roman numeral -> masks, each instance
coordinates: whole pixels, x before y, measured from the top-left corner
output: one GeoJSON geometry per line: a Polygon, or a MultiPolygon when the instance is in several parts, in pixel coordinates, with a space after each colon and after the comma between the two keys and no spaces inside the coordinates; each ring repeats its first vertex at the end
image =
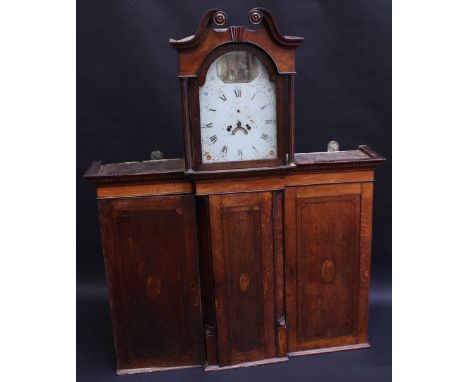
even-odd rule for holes
{"type": "Polygon", "coordinates": [[[202,125],[202,128],[212,128],[213,127],[213,123],[209,123],[205,125],[202,125]]]}
{"type": "Polygon", "coordinates": [[[227,100],[226,96],[222,93],[222,95],[218,97],[222,100],[225,101],[227,100]]]}
{"type": "Polygon", "coordinates": [[[262,110],[266,108],[268,105],[267,103],[265,106],[264,104],[261,108],[262,110]]]}
{"type": "Polygon", "coordinates": [[[242,158],[242,150],[240,149],[238,149],[238,156],[242,158]]]}
{"type": "Polygon", "coordinates": [[[270,137],[266,134],[262,134],[261,139],[266,140],[270,137]]]}
{"type": "Polygon", "coordinates": [[[258,153],[256,154],[260,154],[256,147],[254,146],[252,146],[255,151],[256,152],[258,153]]]}
{"type": "Polygon", "coordinates": [[[255,94],[251,97],[251,100],[253,100],[257,93],[253,93],[255,94]]]}
{"type": "Polygon", "coordinates": [[[265,124],[271,124],[273,121],[274,120],[265,120],[265,124]]]}
{"type": "Polygon", "coordinates": [[[225,154],[227,153],[228,149],[229,148],[225,145],[224,145],[221,151],[225,154]]]}
{"type": "Polygon", "coordinates": [[[208,110],[211,111],[216,111],[216,109],[209,108],[208,110]]]}
{"type": "Polygon", "coordinates": [[[241,88],[236,87],[234,90],[236,98],[237,97],[241,97],[241,88]]]}
{"type": "Polygon", "coordinates": [[[210,141],[213,143],[215,143],[218,139],[219,138],[215,135],[214,135],[210,137],[210,141]]]}

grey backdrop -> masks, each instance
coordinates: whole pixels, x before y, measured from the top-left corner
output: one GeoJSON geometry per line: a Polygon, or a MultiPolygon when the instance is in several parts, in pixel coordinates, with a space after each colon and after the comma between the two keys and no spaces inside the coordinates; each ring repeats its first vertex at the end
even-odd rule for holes
{"type": "Polygon", "coordinates": [[[125,377],[121,380],[149,381],[170,380],[280,380],[360,381],[390,380],[391,360],[391,118],[391,4],[390,0],[258,1],[235,1],[77,0],[77,317],[77,374],[80,381],[108,381],[116,379],[109,313],[107,305],[94,187],[81,178],[91,160],[101,160],[106,163],[149,159],[150,152],[156,148],[162,150],[167,157],[181,157],[183,152],[179,86],[177,75],[177,54],[168,44],[169,37],[180,38],[194,33],[202,14],[209,8],[219,7],[228,13],[228,25],[247,25],[247,11],[256,6],[266,7],[273,13],[282,33],[304,37],[304,41],[297,51],[297,88],[296,92],[297,136],[297,152],[324,151],[329,140],[339,140],[342,149],[355,149],[360,144],[367,144],[389,159],[376,173],[370,331],[373,349],[297,358],[288,363],[210,374],[196,370],[125,377]]]}

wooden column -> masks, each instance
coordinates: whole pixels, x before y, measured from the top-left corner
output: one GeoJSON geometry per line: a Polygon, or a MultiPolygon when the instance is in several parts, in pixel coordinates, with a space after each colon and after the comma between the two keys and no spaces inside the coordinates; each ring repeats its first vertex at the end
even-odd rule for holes
{"type": "Polygon", "coordinates": [[[288,102],[289,102],[288,108],[289,124],[288,122],[289,127],[288,146],[288,166],[295,166],[295,105],[295,74],[289,74],[288,77],[288,88],[289,98],[288,102]]]}
{"type": "Polygon", "coordinates": [[[191,142],[190,135],[191,137],[190,126],[189,89],[189,78],[181,78],[180,81],[181,86],[182,106],[183,132],[184,141],[185,171],[191,171],[193,166],[192,163],[192,153],[191,142]]]}

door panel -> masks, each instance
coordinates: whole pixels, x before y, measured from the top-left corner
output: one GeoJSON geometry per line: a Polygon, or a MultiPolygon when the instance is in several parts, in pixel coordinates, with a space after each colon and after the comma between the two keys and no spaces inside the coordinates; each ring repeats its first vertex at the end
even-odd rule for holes
{"type": "Polygon", "coordinates": [[[269,192],[210,196],[210,203],[213,267],[215,284],[217,329],[218,337],[218,352],[220,367],[244,362],[273,357],[276,350],[273,255],[272,196],[269,192]]]}
{"type": "Polygon", "coordinates": [[[346,194],[346,185],[338,188],[332,186],[310,187],[302,187],[286,191],[286,232],[289,237],[287,247],[287,307],[289,352],[357,343],[358,325],[360,217],[360,193],[360,187],[355,185],[347,186],[350,194],[346,194]],[[341,190],[339,195],[333,195],[333,191],[341,190]]]}
{"type": "Polygon", "coordinates": [[[118,363],[118,369],[150,367],[160,367],[202,364],[202,334],[199,287],[196,252],[197,245],[196,240],[195,206],[193,196],[168,196],[161,197],[103,200],[99,201],[102,226],[102,233],[118,363]]]}

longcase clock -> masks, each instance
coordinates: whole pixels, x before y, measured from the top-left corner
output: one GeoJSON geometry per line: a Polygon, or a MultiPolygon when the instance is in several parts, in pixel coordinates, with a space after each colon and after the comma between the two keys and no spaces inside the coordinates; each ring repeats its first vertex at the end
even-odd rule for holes
{"type": "Polygon", "coordinates": [[[281,34],[272,16],[266,9],[256,8],[251,10],[248,17],[253,29],[237,26],[224,27],[227,17],[223,11],[216,9],[208,11],[201,20],[195,35],[179,40],[170,40],[171,45],[179,52],[179,77],[181,82],[186,168],[187,172],[226,170],[294,165],[294,135],[295,129],[294,106],[295,49],[304,39],[281,34]]]}

